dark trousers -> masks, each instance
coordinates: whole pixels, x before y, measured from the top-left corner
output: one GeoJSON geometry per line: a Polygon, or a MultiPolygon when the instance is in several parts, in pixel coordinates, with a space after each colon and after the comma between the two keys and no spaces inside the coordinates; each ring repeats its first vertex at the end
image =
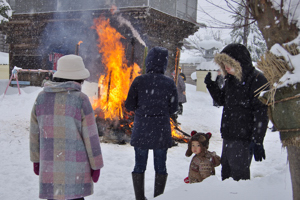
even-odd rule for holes
{"type": "Polygon", "coordinates": [[[213,99],[213,106],[219,107],[219,106],[213,99]]]}
{"type": "Polygon", "coordinates": [[[181,102],[179,102],[178,105],[178,114],[180,114],[180,116],[183,112],[183,106],[181,102]]]}
{"type": "Polygon", "coordinates": [[[252,156],[250,153],[249,148],[250,142],[246,141],[233,141],[223,139],[223,145],[221,159],[222,170],[221,168],[222,181],[230,177],[237,181],[241,179],[246,180],[246,179],[250,179],[250,166],[252,158],[252,156]]]}
{"type": "MultiPolygon", "coordinates": [[[[164,175],[167,174],[166,166],[167,154],[167,148],[163,148],[165,149],[153,149],[154,159],[154,168],[156,173],[164,175]]],[[[148,156],[149,149],[143,149],[136,147],[135,148],[135,165],[133,173],[143,173],[146,171],[148,156]]]]}

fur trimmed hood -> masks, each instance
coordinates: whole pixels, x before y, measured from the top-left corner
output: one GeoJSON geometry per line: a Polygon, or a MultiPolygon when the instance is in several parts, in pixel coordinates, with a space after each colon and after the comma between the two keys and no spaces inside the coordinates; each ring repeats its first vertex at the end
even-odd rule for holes
{"type": "Polygon", "coordinates": [[[220,66],[225,76],[227,75],[227,72],[226,72],[224,63],[231,66],[235,69],[235,73],[236,72],[234,76],[241,82],[250,71],[253,70],[252,61],[251,57],[249,52],[245,46],[241,44],[229,44],[218,54],[216,54],[214,58],[214,62],[220,66]]]}

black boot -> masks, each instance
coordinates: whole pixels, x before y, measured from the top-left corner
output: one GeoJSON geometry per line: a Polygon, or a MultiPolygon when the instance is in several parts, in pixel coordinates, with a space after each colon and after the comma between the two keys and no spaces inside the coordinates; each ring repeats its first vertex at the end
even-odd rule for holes
{"type": "Polygon", "coordinates": [[[154,197],[158,196],[159,195],[163,194],[165,187],[167,179],[168,174],[163,175],[161,174],[156,173],[155,176],[155,182],[154,193],[154,197]]]}
{"type": "Polygon", "coordinates": [[[178,115],[182,115],[183,111],[183,106],[181,102],[178,107],[178,115]]]}
{"type": "Polygon", "coordinates": [[[136,200],[146,200],[145,196],[144,195],[144,175],[146,174],[142,173],[141,174],[139,173],[132,173],[132,177],[133,183],[135,194],[136,200]]]}

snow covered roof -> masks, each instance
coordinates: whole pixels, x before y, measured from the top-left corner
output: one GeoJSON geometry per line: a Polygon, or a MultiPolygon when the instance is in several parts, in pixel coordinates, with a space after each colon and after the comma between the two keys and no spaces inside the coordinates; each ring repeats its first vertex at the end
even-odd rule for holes
{"type": "Polygon", "coordinates": [[[187,51],[182,51],[180,55],[180,58],[179,63],[193,64],[197,64],[198,62],[198,64],[202,62],[204,62],[207,60],[201,56],[197,56],[186,50],[187,51]]]}
{"type": "Polygon", "coordinates": [[[209,50],[213,48],[220,49],[224,48],[223,47],[223,44],[219,41],[217,41],[213,39],[208,39],[210,40],[203,40],[199,42],[199,47],[204,48],[202,49],[209,50]]]}
{"type": "Polygon", "coordinates": [[[213,71],[218,71],[216,70],[220,69],[219,65],[217,65],[214,61],[210,61],[208,62],[203,62],[198,65],[197,64],[196,70],[200,70],[213,71]]]}
{"type": "Polygon", "coordinates": [[[0,65],[8,65],[9,63],[9,54],[8,53],[0,52],[0,65]]]}

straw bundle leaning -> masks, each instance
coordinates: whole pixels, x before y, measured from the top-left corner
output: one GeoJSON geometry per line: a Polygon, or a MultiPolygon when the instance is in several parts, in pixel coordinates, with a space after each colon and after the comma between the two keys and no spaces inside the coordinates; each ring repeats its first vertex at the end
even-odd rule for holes
{"type": "MultiPolygon", "coordinates": [[[[258,95],[262,92],[265,88],[270,87],[270,98],[268,99],[268,103],[274,104],[274,97],[276,92],[277,86],[281,84],[280,80],[283,75],[288,71],[293,74],[294,67],[289,65],[289,61],[288,61],[282,56],[277,56],[272,53],[269,50],[265,55],[261,57],[260,61],[257,62],[257,68],[258,68],[263,72],[265,76],[268,81],[268,83],[263,86],[256,91],[258,95]]],[[[293,45],[286,45],[282,46],[292,55],[296,55],[299,54],[299,51],[296,44],[291,44],[293,45]]]]}

